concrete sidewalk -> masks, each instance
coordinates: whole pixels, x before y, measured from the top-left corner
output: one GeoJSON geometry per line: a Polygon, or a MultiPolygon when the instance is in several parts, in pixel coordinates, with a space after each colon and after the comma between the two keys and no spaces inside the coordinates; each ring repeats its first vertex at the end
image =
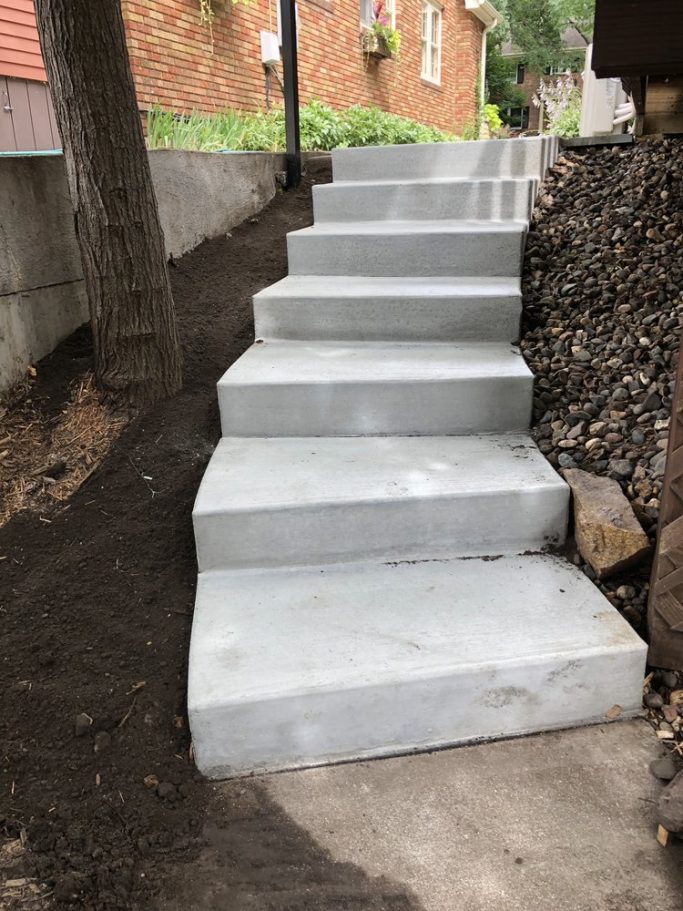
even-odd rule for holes
{"type": "Polygon", "coordinates": [[[681,911],[683,907],[683,841],[673,840],[665,850],[656,843],[653,807],[661,786],[649,773],[648,763],[663,753],[647,723],[637,720],[419,755],[238,780],[216,785],[205,823],[206,848],[192,864],[183,866],[158,905],[164,911],[441,911],[681,911]]]}
{"type": "Polygon", "coordinates": [[[683,841],[662,850],[655,841],[652,804],[661,788],[648,772],[648,762],[662,753],[649,727],[642,720],[480,745],[437,753],[277,775],[265,780],[268,794],[336,860],[355,863],[371,876],[384,876],[409,887],[425,911],[670,911],[683,908],[683,841]]]}

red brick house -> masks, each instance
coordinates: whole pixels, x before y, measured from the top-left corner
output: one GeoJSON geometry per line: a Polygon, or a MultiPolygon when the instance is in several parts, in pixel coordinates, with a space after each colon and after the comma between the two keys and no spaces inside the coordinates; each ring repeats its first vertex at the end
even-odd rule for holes
{"type": "MultiPolygon", "coordinates": [[[[362,50],[361,34],[372,18],[372,0],[299,0],[297,11],[299,46],[299,81],[301,102],[316,98],[338,108],[355,104],[372,105],[457,133],[476,119],[482,75],[484,34],[498,15],[488,0],[387,0],[385,8],[401,35],[400,60],[370,58],[362,50]]],[[[215,16],[210,28],[200,20],[200,0],[121,0],[129,51],[141,111],[155,105],[181,113],[196,110],[211,112],[229,108],[258,110],[266,107],[266,79],[261,57],[261,31],[278,33],[278,0],[254,0],[248,6],[228,0],[209,0],[215,16]]],[[[0,78],[5,77],[9,94],[20,96],[23,82],[35,93],[45,78],[37,40],[31,0],[0,0],[0,78]],[[17,68],[16,56],[25,61],[17,68]]],[[[268,91],[270,103],[280,103],[282,95],[276,78],[270,80],[268,91]]],[[[23,134],[23,146],[17,145],[15,125],[13,147],[6,129],[0,150],[24,147],[29,137],[23,134]]],[[[53,147],[43,134],[32,148],[53,147]]],[[[16,111],[9,114],[16,122],[16,111]]]]}
{"type": "Polygon", "coordinates": [[[502,55],[512,61],[515,65],[513,81],[525,95],[525,103],[519,108],[508,110],[506,114],[512,130],[516,132],[535,132],[543,130],[543,109],[534,105],[533,98],[537,93],[541,79],[569,72],[575,73],[578,86],[582,84],[580,73],[584,65],[587,43],[584,37],[574,28],[568,28],[562,36],[562,45],[567,56],[573,63],[568,67],[566,62],[554,67],[550,67],[542,74],[531,69],[527,66],[519,49],[510,42],[504,44],[501,50],[502,55]]]}

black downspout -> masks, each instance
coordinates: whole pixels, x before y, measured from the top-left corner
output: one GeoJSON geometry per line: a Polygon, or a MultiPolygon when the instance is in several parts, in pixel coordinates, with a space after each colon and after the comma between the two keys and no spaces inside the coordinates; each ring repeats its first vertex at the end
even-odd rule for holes
{"type": "Polygon", "coordinates": [[[301,158],[299,116],[297,50],[296,21],[295,0],[280,0],[282,33],[285,121],[287,176],[287,186],[294,188],[299,185],[301,178],[301,158]]]}

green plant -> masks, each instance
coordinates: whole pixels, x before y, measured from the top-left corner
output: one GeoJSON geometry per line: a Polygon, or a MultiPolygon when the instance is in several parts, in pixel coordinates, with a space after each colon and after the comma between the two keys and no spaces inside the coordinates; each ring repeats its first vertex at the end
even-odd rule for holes
{"type": "MultiPolygon", "coordinates": [[[[375,0],[372,11],[373,15],[372,23],[369,29],[369,35],[374,39],[375,43],[382,43],[390,55],[398,60],[400,51],[401,39],[400,33],[393,26],[385,14],[384,10],[385,0],[375,0]]],[[[366,50],[369,48],[366,43],[366,50]]]]}
{"type": "Polygon", "coordinates": [[[537,94],[532,100],[537,107],[543,106],[548,118],[548,133],[565,138],[578,136],[582,102],[581,93],[572,74],[564,74],[552,79],[541,79],[537,94]]]}
{"type": "MultiPolygon", "coordinates": [[[[153,108],[147,114],[147,144],[150,149],[185,149],[208,152],[221,150],[281,152],[285,146],[284,112],[280,109],[257,113],[230,111],[208,115],[195,112],[185,117],[153,108]]],[[[374,108],[353,106],[340,112],[318,101],[312,101],[300,108],[301,141],[303,150],[328,151],[338,147],[455,141],[455,137],[433,127],[374,108]]]]}
{"type": "Polygon", "coordinates": [[[500,116],[498,105],[488,103],[483,106],[483,118],[487,125],[490,134],[494,134],[498,132],[504,124],[500,116]]]}

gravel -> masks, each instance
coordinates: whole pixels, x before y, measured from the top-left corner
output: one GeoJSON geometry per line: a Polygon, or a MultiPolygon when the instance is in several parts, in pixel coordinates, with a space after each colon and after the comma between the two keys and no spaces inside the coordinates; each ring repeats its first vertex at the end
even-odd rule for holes
{"type": "MultiPolygon", "coordinates": [[[[683,302],[683,141],[668,139],[631,146],[568,152],[558,160],[541,189],[528,236],[525,259],[522,352],[536,377],[533,433],[541,450],[557,469],[575,467],[618,480],[652,542],[655,538],[666,459],[670,414],[683,302]]],[[[647,599],[649,566],[599,586],[636,628],[643,625],[647,599]]],[[[578,553],[572,559],[587,571],[578,553]]]]}

